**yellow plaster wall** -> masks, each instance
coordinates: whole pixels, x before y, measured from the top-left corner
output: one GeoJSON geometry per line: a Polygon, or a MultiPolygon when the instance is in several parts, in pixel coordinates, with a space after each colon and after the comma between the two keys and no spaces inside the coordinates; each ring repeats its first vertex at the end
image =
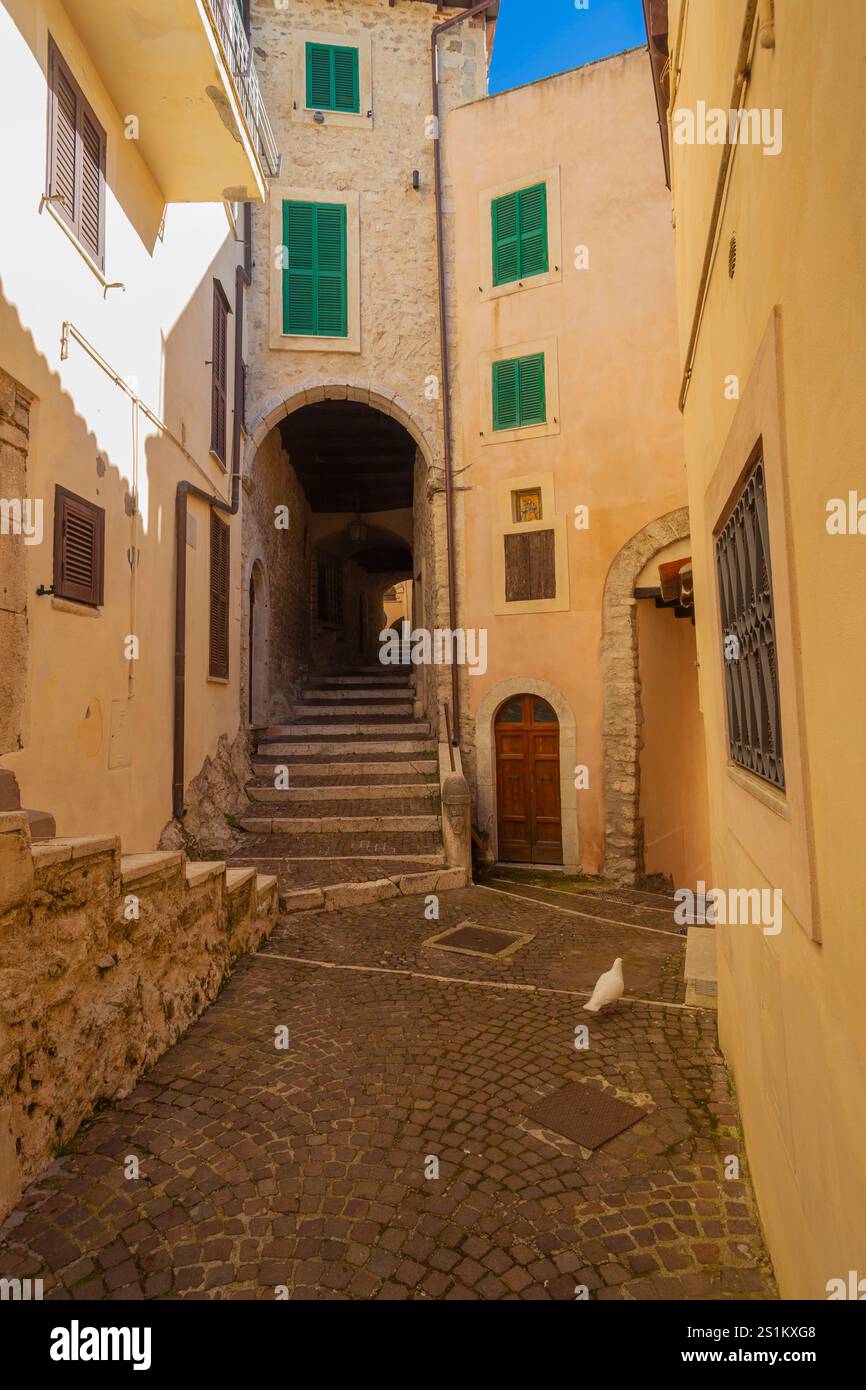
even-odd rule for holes
{"type": "MultiPolygon", "coordinates": [[[[756,47],[745,105],[783,112],[783,148],[775,158],[747,145],[737,148],[685,415],[698,637],[707,745],[714,882],[720,887],[811,886],[813,940],[787,901],[783,929],[775,938],[747,926],[720,929],[720,1036],[735,1077],[758,1200],[783,1297],[824,1298],[827,1281],[864,1268],[866,1237],[866,1042],[862,1006],[866,956],[863,910],[866,864],[861,845],[866,757],[862,712],[866,673],[862,620],[866,605],[866,538],[827,534],[827,500],[866,490],[862,445],[866,429],[866,270],[863,257],[866,162],[859,111],[866,36],[866,8],[859,0],[776,0],[775,48],[756,47]],[[736,440],[744,408],[773,414],[766,388],[757,380],[758,407],[745,402],[774,316],[779,343],[779,474],[770,542],[774,569],[786,561],[791,583],[774,585],[777,620],[790,629],[789,674],[781,688],[783,736],[801,743],[796,767],[788,760],[788,801],[793,818],[811,820],[812,844],[777,876],[769,871],[770,844],[786,827],[785,815],[756,802],[749,824],[734,812],[711,595],[717,498],[710,485],[730,437],[736,440]],[[741,382],[742,401],[726,399],[722,381],[733,373],[741,382]],[[730,234],[737,237],[736,276],[726,273],[730,234]]],[[[675,106],[728,105],[745,3],[697,4],[691,0],[673,70],[682,69],[675,106]]],[[[720,154],[719,147],[672,144],[678,310],[683,351],[691,322],[720,154]]],[[[682,4],[673,0],[669,31],[676,36],[682,4]]]]}
{"type": "Polygon", "coordinates": [[[463,465],[458,510],[466,534],[464,625],[488,628],[488,670],[468,680],[470,726],[485,695],[503,679],[522,674],[557,686],[570,705],[577,723],[577,761],[589,767],[591,785],[577,795],[582,868],[596,873],[603,865],[601,610],[605,576],[619,549],[650,521],[685,504],[685,483],[681,431],[675,400],[677,374],[670,219],[645,51],[635,51],[464,107],[449,116],[444,143],[454,197],[456,312],[455,348],[461,405],[456,427],[463,465]],[[570,602],[566,612],[494,613],[495,552],[510,517],[499,517],[507,480],[552,474],[556,515],[566,522],[570,602]],[[479,290],[479,260],[490,205],[480,206],[482,190],[537,181],[542,172],[559,167],[561,190],[561,277],[537,287],[491,298],[479,290]],[[481,393],[481,359],[517,344],[556,336],[558,346],[559,432],[489,444],[481,438],[489,411],[481,393]],[[590,508],[589,530],[575,530],[574,511],[580,505],[590,508]],[[575,269],[575,248],[588,247],[589,269],[575,269]]]}
{"type": "MultiPolygon", "coordinates": [[[[0,10],[0,46],[6,58],[0,93],[0,127],[17,132],[4,146],[5,215],[0,221],[0,365],[34,395],[27,476],[29,496],[44,501],[44,541],[26,549],[29,634],[29,660],[23,746],[1,760],[17,774],[24,804],[53,811],[59,834],[116,833],[128,851],[152,848],[170,815],[174,636],[174,500],[177,481],[184,478],[228,496],[228,475],[209,457],[212,278],[218,277],[232,303],[237,252],[223,205],[165,205],[133,142],[124,139],[122,121],[58,0],[6,0],[0,10]],[[50,30],[107,133],[106,279],[126,288],[107,290],[50,213],[39,211],[45,176],[47,43],[50,30]],[[39,584],[52,585],[53,501],[56,482],[106,509],[105,603],[98,615],[34,595],[39,584]],[[61,325],[69,320],[180,439],[201,468],[142,420],[138,473],[139,514],[135,544],[140,551],[135,616],[131,616],[131,575],[127,554],[134,541],[128,501],[134,477],[132,409],[129,396],[74,341],[61,361],[61,325]],[[128,711],[128,765],[109,767],[113,707],[128,711]],[[131,699],[123,639],[132,632],[141,641],[131,699]]],[[[208,509],[192,500],[189,513],[197,520],[196,549],[188,548],[186,776],[192,779],[224,731],[232,739],[239,722],[238,669],[240,530],[232,528],[231,679],[225,685],[208,681],[208,509]]],[[[229,369],[231,382],[234,318],[229,317],[229,369]]]]}

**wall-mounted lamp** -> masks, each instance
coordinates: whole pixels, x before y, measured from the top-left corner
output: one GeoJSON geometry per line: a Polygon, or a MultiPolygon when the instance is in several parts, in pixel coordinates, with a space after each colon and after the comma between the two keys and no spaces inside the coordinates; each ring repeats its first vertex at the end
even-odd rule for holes
{"type": "Polygon", "coordinates": [[[350,522],[348,529],[350,538],[354,544],[361,544],[366,540],[369,529],[367,525],[359,515],[350,522]]]}

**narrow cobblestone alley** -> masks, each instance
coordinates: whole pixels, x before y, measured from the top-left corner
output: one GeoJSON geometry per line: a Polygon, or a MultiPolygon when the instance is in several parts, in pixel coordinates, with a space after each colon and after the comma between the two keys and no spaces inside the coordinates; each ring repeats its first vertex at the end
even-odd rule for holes
{"type": "Polygon", "coordinates": [[[681,1005],[684,944],[668,915],[640,893],[620,902],[619,922],[480,887],[442,894],[438,921],[426,920],[424,897],[394,899],[355,910],[298,913],[281,921],[263,952],[243,959],[219,998],[127,1097],[100,1113],[27,1193],[1,1229],[0,1276],[43,1277],[46,1298],[573,1299],[584,1285],[590,1299],[712,1299],[776,1297],[748,1184],[723,1177],[728,1155],[744,1160],[738,1116],[715,1040],[715,1015],[681,1005]],[[526,1114],[540,1098],[578,1079],[608,1089],[645,1111],[639,1122],[591,1153],[536,1125],[526,1114]],[[533,937],[504,961],[450,952],[423,943],[466,919],[533,937]],[[623,957],[627,994],[596,1018],[581,1007],[597,976],[617,954],[623,957]],[[575,1048],[575,1027],[589,1024],[588,1050],[575,1048]],[[130,1155],[141,1163],[138,1180],[127,1178],[130,1155]],[[425,1177],[432,1156],[439,1161],[439,1179],[425,1177]]]}

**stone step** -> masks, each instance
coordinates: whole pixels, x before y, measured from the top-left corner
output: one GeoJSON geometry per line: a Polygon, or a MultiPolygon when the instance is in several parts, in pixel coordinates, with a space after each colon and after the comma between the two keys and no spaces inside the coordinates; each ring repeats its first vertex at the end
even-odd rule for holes
{"type": "Polygon", "coordinates": [[[372,674],[348,675],[333,675],[317,674],[310,680],[310,684],[325,688],[350,688],[354,686],[361,687],[401,688],[407,690],[413,688],[414,682],[402,674],[398,673],[390,675],[372,674]]]}
{"type": "Polygon", "coordinates": [[[244,830],[254,834],[309,835],[332,834],[341,835],[369,833],[373,834],[388,833],[403,835],[412,834],[437,834],[440,829],[440,817],[434,814],[368,815],[348,815],[334,816],[268,816],[249,815],[238,817],[238,824],[244,830]]]}
{"type": "Polygon", "coordinates": [[[348,762],[333,761],[323,762],[292,756],[287,762],[276,757],[269,760],[259,755],[253,762],[253,770],[257,778],[273,783],[275,767],[282,765],[290,766],[290,781],[293,786],[305,785],[314,786],[333,780],[336,784],[348,777],[353,785],[368,785],[415,781],[420,777],[437,781],[438,765],[435,760],[403,760],[396,754],[392,760],[366,761],[359,759],[348,762]]]}
{"type": "Polygon", "coordinates": [[[401,757],[410,754],[436,754],[436,745],[432,739],[424,738],[391,739],[387,741],[372,739],[350,741],[346,739],[323,739],[316,740],[300,738],[291,741],[284,739],[267,744],[267,753],[287,761],[293,754],[310,757],[367,758],[372,754],[384,754],[398,751],[401,757]]]}
{"type": "MultiPolygon", "coordinates": [[[[408,873],[422,873],[435,872],[446,867],[443,854],[389,854],[343,857],[245,855],[239,851],[231,863],[254,866],[259,874],[265,873],[278,879],[280,892],[346,882],[377,880],[384,877],[395,878],[408,873]]],[[[275,837],[261,836],[258,843],[269,849],[275,837]]]]}
{"type": "Polygon", "coordinates": [[[312,805],[320,802],[323,807],[329,803],[337,802],[344,803],[368,801],[383,802],[401,801],[400,811],[411,802],[423,804],[439,797],[439,783],[432,781],[426,782],[409,782],[400,784],[347,785],[339,783],[331,785],[291,785],[287,788],[279,788],[266,781],[246,784],[247,794],[252,801],[288,804],[302,803],[312,805]]]}
{"type": "Polygon", "coordinates": [[[286,890],[280,894],[280,908],[285,913],[313,910],[327,911],[362,905],[404,895],[436,893],[467,886],[467,874],[464,869],[443,867],[382,877],[375,879],[361,879],[286,890]]]}
{"type": "Polygon", "coordinates": [[[411,702],[414,693],[411,689],[401,686],[392,688],[375,686],[354,688],[324,688],[316,686],[305,688],[301,694],[301,700],[309,703],[322,701],[332,703],[362,702],[365,708],[375,702],[387,703],[389,707],[400,702],[411,702]]]}
{"type": "Polygon", "coordinates": [[[372,702],[359,704],[315,702],[305,702],[294,705],[295,716],[300,719],[315,718],[350,718],[354,716],[396,718],[402,718],[413,719],[413,705],[411,701],[404,702],[376,703],[372,702]]]}
{"type": "Polygon", "coordinates": [[[411,859],[420,863],[437,865],[445,862],[440,829],[433,833],[337,833],[325,831],[286,835],[280,828],[280,819],[263,817],[263,821],[274,826],[272,831],[247,832],[233,857],[233,863],[255,862],[275,873],[280,863],[307,861],[319,865],[375,861],[401,861],[411,859]]]}
{"type": "Polygon", "coordinates": [[[406,720],[397,723],[386,719],[357,721],[347,717],[345,721],[335,718],[328,722],[309,721],[305,720],[286,726],[270,726],[276,731],[259,738],[258,742],[260,747],[276,739],[307,738],[312,735],[327,736],[380,736],[384,734],[411,735],[418,737],[430,737],[430,722],[406,720]]]}

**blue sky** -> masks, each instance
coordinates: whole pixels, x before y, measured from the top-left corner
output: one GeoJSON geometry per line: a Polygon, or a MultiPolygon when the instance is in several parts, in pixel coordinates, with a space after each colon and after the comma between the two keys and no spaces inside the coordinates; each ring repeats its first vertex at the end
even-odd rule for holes
{"type": "Polygon", "coordinates": [[[522,85],[646,42],[641,0],[589,0],[587,9],[578,9],[574,0],[501,0],[490,79],[491,94],[522,85]]]}

